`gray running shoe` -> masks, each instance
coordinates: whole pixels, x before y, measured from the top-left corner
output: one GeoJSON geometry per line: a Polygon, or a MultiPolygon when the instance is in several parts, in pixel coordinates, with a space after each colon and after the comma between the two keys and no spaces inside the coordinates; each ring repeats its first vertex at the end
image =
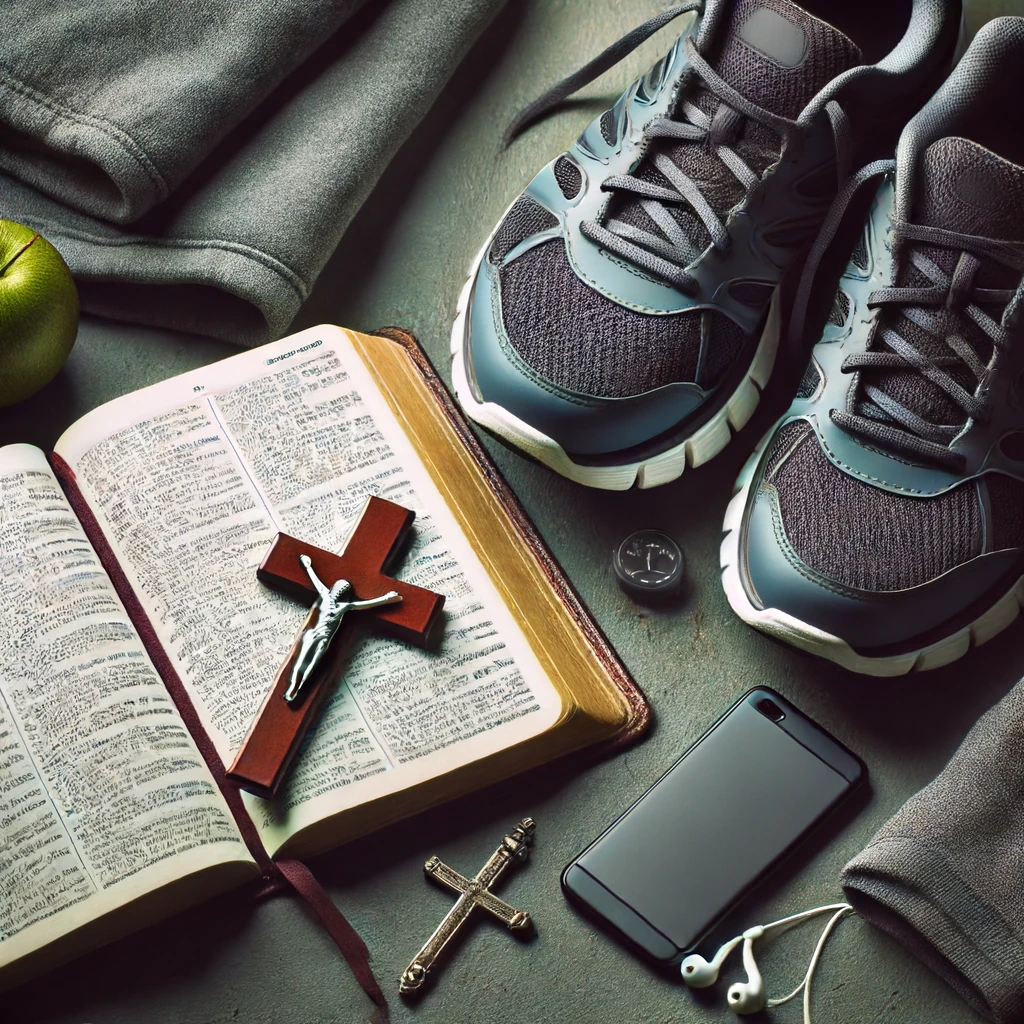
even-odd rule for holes
{"type": "MultiPolygon", "coordinates": [[[[892,675],[944,665],[999,632],[1017,616],[1024,591],[1024,138],[1010,112],[1024,103],[1024,18],[1001,18],[984,26],[951,77],[902,133],[895,162],[867,167],[854,181],[882,177],[861,243],[857,245],[796,399],[744,468],[726,516],[722,558],[725,590],[735,612],[757,628],[862,673],[892,675]]],[[[814,260],[838,221],[852,187],[841,196],[808,263],[794,310],[794,331],[812,280],[814,260]]]]}
{"type": "MultiPolygon", "coordinates": [[[[542,170],[510,208],[480,251],[460,300],[452,337],[454,388],[467,415],[497,435],[574,481],[609,489],[656,486],[713,457],[750,418],[774,365],[781,317],[780,283],[798,267],[850,166],[890,152],[906,120],[932,92],[949,66],[958,33],[960,0],[897,0],[865,10],[844,0],[708,0],[666,56],[586,129],[574,145],[542,170]]],[[[699,6],[692,2],[672,9],[636,30],[553,92],[557,99],[599,73],[666,22],[699,6]]]]}

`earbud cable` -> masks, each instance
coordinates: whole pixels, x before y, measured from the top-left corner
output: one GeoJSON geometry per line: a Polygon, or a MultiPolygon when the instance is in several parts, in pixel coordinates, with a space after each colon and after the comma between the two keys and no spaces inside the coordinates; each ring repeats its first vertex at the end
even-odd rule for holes
{"type": "Polygon", "coordinates": [[[804,1024],[810,1024],[810,999],[811,981],[819,959],[829,935],[842,917],[854,911],[852,906],[846,905],[843,909],[837,910],[825,927],[814,950],[804,982],[803,1009],[803,1018],[804,1024]]]}
{"type": "Polygon", "coordinates": [[[797,914],[780,920],[767,927],[774,931],[777,928],[785,929],[811,917],[830,911],[835,911],[821,933],[812,955],[806,974],[798,986],[784,997],[766,1000],[766,1008],[774,1008],[792,1000],[802,992],[803,996],[803,1024],[811,1024],[810,1015],[810,985],[820,957],[829,936],[841,918],[854,910],[848,902],[824,906],[797,914]]]}
{"type": "Polygon", "coordinates": [[[842,902],[823,906],[788,916],[764,926],[766,932],[772,932],[785,930],[809,918],[831,911],[848,910],[852,909],[848,903],[842,902]]]}

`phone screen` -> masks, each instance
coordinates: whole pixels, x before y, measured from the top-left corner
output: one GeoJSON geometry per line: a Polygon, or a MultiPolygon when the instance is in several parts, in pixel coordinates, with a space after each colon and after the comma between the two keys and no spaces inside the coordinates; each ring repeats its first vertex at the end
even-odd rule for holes
{"type": "Polygon", "coordinates": [[[761,689],[746,696],[709,731],[641,799],[567,870],[566,886],[658,959],[674,959],[694,946],[738,897],[852,787],[860,764],[834,740],[771,691],[761,689]],[[851,760],[855,766],[854,779],[846,777],[792,734],[821,749],[821,739],[847,756],[838,762],[849,777],[851,760]],[[757,707],[768,695],[781,718],[774,720],[757,707]],[[641,920],[632,928],[631,913],[641,920]],[[644,931],[655,933],[644,942],[644,931]]]}

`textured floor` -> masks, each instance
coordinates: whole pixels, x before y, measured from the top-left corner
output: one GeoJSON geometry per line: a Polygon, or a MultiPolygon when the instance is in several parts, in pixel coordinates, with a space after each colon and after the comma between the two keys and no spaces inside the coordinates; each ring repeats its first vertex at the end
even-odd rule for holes
{"type": "MultiPolygon", "coordinates": [[[[559,893],[558,874],[569,859],[640,792],[742,691],[761,682],[776,687],[863,756],[871,772],[874,796],[853,822],[835,830],[820,851],[787,868],[743,913],[746,924],[835,900],[837,871],[905,799],[935,775],[973,721],[1024,672],[1024,628],[1019,622],[983,649],[948,668],[907,680],[875,681],[855,677],[768,641],[732,616],[719,582],[720,519],[742,459],[785,398],[778,396],[716,461],[653,493],[599,494],[577,487],[488,442],[503,471],[656,709],[657,725],[643,744],[597,765],[581,759],[540,770],[366,839],[315,863],[315,869],[369,945],[379,977],[391,988],[393,1021],[429,1024],[496,1024],[507,1021],[612,1024],[729,1021],[723,987],[695,997],[669,978],[657,977],[571,911],[559,893]],[[502,889],[507,899],[532,911],[539,935],[525,946],[480,920],[425,1000],[410,1008],[397,998],[397,977],[452,901],[422,878],[422,862],[434,852],[465,874],[477,871],[505,830],[526,812],[539,821],[535,855],[502,889]],[[628,532],[647,525],[667,529],[684,545],[689,563],[689,594],[677,607],[655,614],[634,606],[615,586],[610,550],[628,532]]],[[[327,269],[296,327],[329,321],[364,329],[395,323],[414,329],[437,366],[447,374],[448,326],[469,261],[500,213],[537,168],[566,145],[624,84],[661,52],[665,33],[591,88],[583,101],[535,129],[504,154],[497,141],[515,109],[659,8],[648,0],[612,3],[513,0],[392,167],[327,269]]],[[[208,1024],[226,1021],[284,1024],[347,1024],[368,1019],[371,1005],[298,902],[281,897],[259,906],[228,896],[114,945],[4,997],[0,1020],[25,1024],[208,1024]]],[[[221,344],[88,320],[65,372],[34,401],[0,416],[0,442],[28,440],[47,446],[77,416],[112,397],[231,353],[221,344]]],[[[856,918],[843,922],[821,965],[814,1000],[816,1021],[969,1022],[979,1019],[948,989],[894,943],[856,918]]],[[[788,991],[802,972],[814,940],[800,931],[769,945],[760,958],[771,994],[788,991]]],[[[772,1011],[775,1021],[798,1022],[799,1006],[772,1011]]],[[[1023,5],[986,5],[993,14],[1023,5]]],[[[967,26],[984,20],[976,5],[967,26]]]]}

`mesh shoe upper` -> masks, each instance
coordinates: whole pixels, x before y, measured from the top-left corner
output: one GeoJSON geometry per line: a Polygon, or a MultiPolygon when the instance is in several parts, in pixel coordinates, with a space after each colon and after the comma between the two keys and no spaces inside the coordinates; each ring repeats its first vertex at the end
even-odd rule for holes
{"type": "Polygon", "coordinates": [[[493,263],[500,263],[516,245],[528,237],[558,225],[557,218],[533,199],[526,195],[520,196],[504,218],[490,246],[489,257],[493,263]]]}
{"type": "MultiPolygon", "coordinates": [[[[637,395],[673,382],[692,381],[709,390],[719,381],[742,346],[744,332],[724,314],[693,311],[658,316],[631,309],[581,280],[568,261],[564,245],[546,242],[500,267],[501,315],[510,343],[527,365],[546,380],[569,391],[610,398],[637,395]]],[[[716,52],[707,58],[721,77],[749,100],[780,116],[795,118],[812,96],[837,75],[860,61],[858,48],[845,36],[786,0],[739,0],[733,6],[716,52]]],[[[717,96],[697,81],[683,87],[679,103],[692,104],[712,120],[712,129],[705,140],[654,139],[632,176],[665,189],[672,184],[658,167],[656,158],[665,159],[694,181],[713,212],[722,218],[746,197],[746,189],[721,159],[720,146],[729,145],[757,177],[779,158],[781,140],[775,132],[748,118],[728,116],[717,96]]],[[[611,197],[604,222],[613,232],[625,226],[681,248],[689,259],[697,258],[711,240],[705,224],[688,203],[657,203],[628,194],[611,197]]],[[[558,184],[566,195],[567,169],[562,165],[558,184]]],[[[795,246],[805,237],[799,234],[789,241],[795,246]]]]}
{"type": "MultiPolygon", "coordinates": [[[[763,481],[776,491],[783,528],[794,553],[809,567],[841,585],[873,592],[891,592],[920,586],[986,552],[1024,547],[1024,481],[996,468],[931,495],[900,494],[852,475],[828,457],[807,420],[794,420],[778,431],[766,460],[763,481]]],[[[971,395],[984,395],[997,353],[991,331],[984,331],[955,297],[945,307],[922,314],[914,304],[881,310],[867,350],[884,354],[878,367],[860,365],[847,390],[847,410],[903,433],[917,421],[923,433],[935,424],[958,434],[967,426],[967,414],[931,367],[895,366],[893,356],[906,340],[925,362],[933,363],[971,395]],[[966,344],[952,351],[947,340],[955,336],[966,344]]],[[[915,179],[913,215],[914,223],[975,236],[1013,241],[1024,238],[1024,170],[966,138],[948,137],[931,143],[922,154],[915,179]]],[[[963,263],[955,246],[907,243],[895,280],[900,286],[925,290],[933,283],[913,262],[912,253],[923,255],[953,280],[960,265],[973,271],[972,303],[998,323],[1021,280],[1021,272],[994,259],[981,257],[977,266],[963,263]]],[[[1019,333],[1008,327],[1010,347],[1024,344],[1019,333]]],[[[897,447],[898,460],[912,457],[897,447]]]]}
{"type": "Polygon", "coordinates": [[[584,394],[616,398],[639,394],[673,381],[695,381],[704,387],[711,388],[743,343],[743,331],[726,317],[713,313],[704,314],[713,326],[713,355],[699,368],[701,317],[684,314],[662,317],[635,312],[614,302],[582,283],[569,265],[560,239],[533,247],[501,270],[502,310],[507,335],[521,357],[542,377],[567,389],[584,394]]]}
{"type": "Polygon", "coordinates": [[[874,592],[899,590],[919,586],[981,553],[981,517],[977,491],[973,481],[929,500],[903,497],[870,485],[839,470],[824,454],[809,424],[799,420],[784,427],[777,436],[765,482],[776,489],[785,533],[795,553],[806,565],[841,585],[874,592]]]}

